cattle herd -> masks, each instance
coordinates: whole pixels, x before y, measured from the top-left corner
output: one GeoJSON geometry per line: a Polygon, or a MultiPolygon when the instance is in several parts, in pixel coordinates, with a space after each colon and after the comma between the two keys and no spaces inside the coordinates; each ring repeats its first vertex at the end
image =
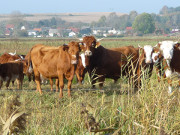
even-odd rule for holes
{"type": "Polygon", "coordinates": [[[99,39],[96,40],[94,36],[85,36],[80,42],[73,41],[58,47],[47,46],[40,44],[38,44],[32,47],[26,56],[21,56],[14,53],[6,53],[0,56],[0,88],[2,87],[3,81],[6,81],[6,86],[8,89],[10,81],[14,84],[15,79],[18,83],[18,89],[22,89],[24,75],[27,75],[30,81],[32,76],[37,86],[35,90],[42,94],[41,84],[45,79],[49,79],[52,91],[53,79],[56,79],[56,92],[60,89],[59,98],[63,97],[64,79],[65,77],[68,81],[68,96],[71,96],[71,83],[75,74],[80,84],[82,82],[86,73],[88,73],[91,79],[93,89],[94,88],[97,80],[100,88],[102,88],[105,78],[111,78],[115,82],[122,76],[128,77],[129,83],[130,81],[135,89],[141,87],[141,80],[143,76],[143,71],[147,71],[147,75],[143,79],[149,78],[151,76],[154,66],[158,75],[158,81],[160,81],[161,77],[167,78],[169,86],[168,92],[171,93],[172,91],[172,82],[171,78],[173,74],[177,74],[179,81],[179,90],[180,88],[180,43],[172,41],[163,41],[158,43],[154,46],[148,45],[141,47],[136,48],[132,46],[126,46],[117,48],[113,48],[109,49],[105,48],[100,44],[99,39]]]}

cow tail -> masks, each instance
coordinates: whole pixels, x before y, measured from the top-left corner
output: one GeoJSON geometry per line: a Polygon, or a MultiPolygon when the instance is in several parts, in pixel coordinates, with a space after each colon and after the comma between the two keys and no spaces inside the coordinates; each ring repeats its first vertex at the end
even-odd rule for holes
{"type": "Polygon", "coordinates": [[[33,69],[31,57],[31,52],[33,48],[32,47],[30,51],[29,51],[28,64],[28,73],[31,74],[33,73],[33,69]]]}

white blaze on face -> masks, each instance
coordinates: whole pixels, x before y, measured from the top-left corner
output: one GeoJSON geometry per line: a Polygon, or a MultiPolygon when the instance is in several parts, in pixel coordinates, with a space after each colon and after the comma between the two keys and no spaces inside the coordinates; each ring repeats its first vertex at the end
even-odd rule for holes
{"type": "Polygon", "coordinates": [[[85,55],[86,54],[82,53],[80,55],[82,61],[82,65],[86,68],[85,59],[85,55]]]}
{"type": "Polygon", "coordinates": [[[163,41],[162,43],[161,41],[160,49],[161,49],[163,53],[164,59],[169,60],[171,60],[173,56],[174,47],[175,43],[172,41],[163,41]]]}
{"type": "Polygon", "coordinates": [[[159,57],[158,57],[160,53],[161,52],[157,52],[152,54],[152,59],[154,63],[158,63],[159,59],[159,57]]]}
{"type": "Polygon", "coordinates": [[[152,63],[152,55],[153,47],[150,45],[145,45],[144,47],[144,51],[146,56],[145,63],[152,63]]]}

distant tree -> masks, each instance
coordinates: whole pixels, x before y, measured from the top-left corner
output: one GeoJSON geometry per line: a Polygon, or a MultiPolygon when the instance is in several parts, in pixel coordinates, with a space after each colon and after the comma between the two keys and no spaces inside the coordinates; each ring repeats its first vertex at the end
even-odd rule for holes
{"type": "Polygon", "coordinates": [[[129,22],[133,22],[138,15],[139,14],[135,11],[131,11],[129,15],[129,22]]]}
{"type": "Polygon", "coordinates": [[[90,28],[85,28],[80,30],[80,34],[83,34],[81,35],[86,34],[87,34],[87,35],[91,33],[92,32],[90,28]]]}
{"type": "Polygon", "coordinates": [[[155,28],[155,24],[153,19],[151,15],[147,13],[143,13],[139,15],[138,15],[133,23],[133,29],[136,29],[134,30],[139,31],[145,34],[152,33],[154,32],[155,28]]]}
{"type": "Polygon", "coordinates": [[[103,16],[99,19],[98,23],[100,27],[101,26],[102,28],[102,26],[106,26],[106,18],[107,17],[103,16]]]}
{"type": "Polygon", "coordinates": [[[20,37],[28,37],[28,32],[25,30],[18,30],[17,32],[17,36],[20,37]]]}
{"type": "Polygon", "coordinates": [[[52,17],[50,21],[51,24],[49,25],[54,26],[54,29],[57,25],[57,21],[55,17],[52,17]]]}
{"type": "Polygon", "coordinates": [[[22,26],[24,21],[23,22],[23,17],[24,17],[22,13],[19,11],[14,11],[10,14],[10,18],[9,22],[10,24],[14,24],[14,28],[13,32],[14,30],[13,35],[14,37],[18,36],[18,32],[21,27],[22,26]]]}
{"type": "Polygon", "coordinates": [[[4,22],[0,22],[0,36],[5,34],[5,23],[4,22]]]}
{"type": "Polygon", "coordinates": [[[160,10],[160,14],[167,14],[168,12],[168,8],[169,7],[165,6],[160,10]]]}

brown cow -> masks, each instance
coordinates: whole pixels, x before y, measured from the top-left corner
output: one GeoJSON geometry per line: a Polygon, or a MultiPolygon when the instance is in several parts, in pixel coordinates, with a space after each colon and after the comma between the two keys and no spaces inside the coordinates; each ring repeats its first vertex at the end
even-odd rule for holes
{"type": "Polygon", "coordinates": [[[13,55],[6,53],[4,53],[4,54],[0,56],[0,62],[1,64],[6,63],[10,61],[14,61],[22,58],[18,55],[13,55]]]}
{"type": "MultiPolygon", "coordinates": [[[[78,83],[81,84],[83,83],[81,82],[85,79],[84,78],[86,71],[85,58],[84,53],[81,53],[79,56],[79,58],[77,66],[75,72],[77,79],[78,83]]],[[[59,82],[57,78],[55,83],[56,85],[56,92],[58,92],[59,86],[59,82]]],[[[49,79],[51,88],[51,91],[53,91],[53,80],[51,79],[49,79]]]]}
{"type": "MultiPolygon", "coordinates": [[[[23,72],[25,75],[27,70],[28,64],[29,63],[25,60],[24,60],[22,55],[17,55],[16,52],[14,53],[4,53],[4,54],[0,56],[0,64],[11,62],[17,61],[21,61],[23,64],[23,72]]],[[[14,85],[14,81],[12,81],[13,86],[14,85]]]]}
{"type": "Polygon", "coordinates": [[[107,49],[101,46],[100,47],[100,43],[96,41],[96,39],[92,36],[87,36],[83,38],[84,50],[85,51],[87,70],[90,75],[92,82],[93,87],[95,87],[95,84],[98,77],[99,82],[99,86],[102,87],[104,82],[105,78],[109,78],[114,79],[115,83],[121,75],[129,75],[128,71],[130,70],[129,66],[131,62],[128,62],[129,56],[133,53],[129,51],[132,50],[136,53],[136,58],[134,56],[133,61],[135,58],[137,62],[138,55],[137,52],[134,47],[130,47],[130,50],[129,48],[126,54],[125,50],[128,49],[125,47],[120,49],[120,48],[107,49]]]}
{"type": "Polygon", "coordinates": [[[89,70],[90,76],[92,80],[92,84],[94,88],[95,86],[96,81],[98,78],[100,88],[102,88],[105,78],[110,78],[116,80],[122,75],[123,75],[127,72],[126,68],[123,70],[122,71],[123,67],[127,66],[127,59],[125,55],[120,52],[115,50],[107,49],[101,46],[100,46],[96,48],[92,56],[90,56],[89,61],[89,70]]]}
{"type": "Polygon", "coordinates": [[[37,89],[42,95],[42,91],[40,85],[40,75],[41,75],[45,78],[49,78],[53,79],[54,78],[59,79],[60,92],[59,97],[63,97],[63,91],[62,91],[64,87],[64,76],[68,81],[68,96],[71,96],[70,90],[72,81],[75,71],[78,60],[80,49],[79,42],[71,42],[67,45],[65,45],[58,47],[52,47],[46,46],[39,44],[34,46],[30,51],[29,63],[33,62],[32,63],[33,68],[35,77],[35,81],[37,85],[37,89]]]}
{"type": "Polygon", "coordinates": [[[160,82],[161,78],[162,75],[165,79],[164,67],[165,65],[164,66],[165,63],[163,65],[163,60],[165,62],[164,59],[163,55],[161,54],[159,48],[155,47],[154,46],[152,57],[153,62],[158,76],[158,82],[160,82]]]}
{"type": "Polygon", "coordinates": [[[84,79],[86,72],[87,72],[86,67],[85,58],[85,54],[83,53],[81,53],[79,57],[79,63],[78,61],[77,67],[75,72],[77,79],[80,85],[81,83],[82,85],[82,82],[84,79]]]}
{"type": "Polygon", "coordinates": [[[18,61],[13,61],[15,62],[3,63],[5,64],[0,64],[0,88],[1,88],[3,84],[3,80],[4,81],[8,82],[6,84],[7,89],[8,89],[10,81],[15,81],[17,78],[18,85],[18,89],[22,89],[23,79],[24,79],[23,68],[23,63],[18,61]]]}
{"type": "Polygon", "coordinates": [[[163,42],[159,42],[157,46],[155,47],[160,50],[156,55],[159,57],[153,57],[154,61],[157,60],[155,61],[159,60],[158,62],[162,63],[162,65],[159,70],[164,71],[164,74],[162,74],[164,78],[166,77],[168,81],[169,86],[169,90],[168,93],[172,93],[172,82],[171,78],[173,74],[176,74],[178,76],[179,80],[179,90],[180,88],[180,64],[179,60],[180,56],[180,51],[179,46],[180,48],[180,43],[175,42],[171,41],[161,41],[163,42]],[[162,55],[163,56],[158,56],[158,55],[162,55]],[[156,58],[161,58],[161,60],[159,59],[156,58]],[[162,59],[163,57],[163,61],[162,59]]]}
{"type": "Polygon", "coordinates": [[[152,56],[154,49],[151,45],[145,45],[143,48],[141,47],[138,48],[139,52],[139,58],[138,63],[139,63],[137,71],[138,77],[138,82],[139,86],[141,82],[140,80],[143,76],[144,78],[142,79],[147,79],[151,77],[153,69],[153,63],[152,56]]]}
{"type": "MultiPolygon", "coordinates": [[[[117,51],[119,52],[126,56],[127,62],[126,67],[125,67],[127,71],[127,73],[123,75],[126,75],[130,80],[130,76],[134,81],[137,79],[137,73],[138,63],[139,53],[138,49],[133,47],[134,46],[123,46],[125,47],[113,48],[109,49],[112,50],[117,51]]],[[[136,88],[137,86],[137,82],[134,82],[135,86],[136,88]]],[[[116,79],[115,82],[117,81],[116,79]]]]}

